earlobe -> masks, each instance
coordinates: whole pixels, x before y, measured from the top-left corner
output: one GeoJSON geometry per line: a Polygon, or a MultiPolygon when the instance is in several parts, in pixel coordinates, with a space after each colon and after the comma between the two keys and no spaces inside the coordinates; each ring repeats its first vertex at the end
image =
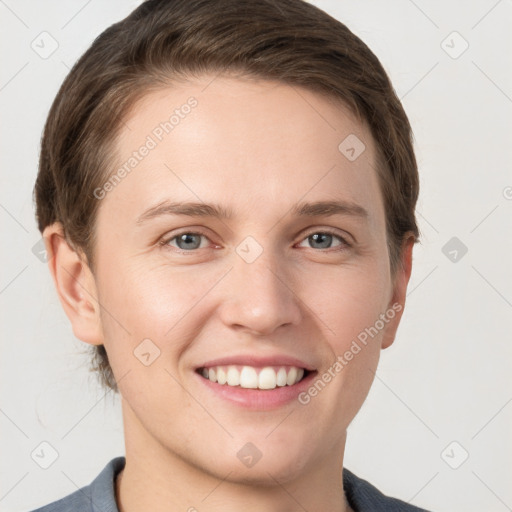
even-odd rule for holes
{"type": "Polygon", "coordinates": [[[401,266],[397,269],[397,273],[394,282],[392,297],[388,307],[389,314],[393,316],[387,325],[382,339],[381,348],[385,349],[393,344],[396,334],[405,306],[407,288],[412,270],[412,256],[415,237],[412,235],[405,239],[402,245],[401,256],[401,266]]]}
{"type": "Polygon", "coordinates": [[[67,241],[61,223],[55,223],[45,228],[43,234],[48,260],[48,264],[59,299],[64,310],[71,323],[74,335],[80,340],[93,345],[103,344],[103,337],[96,285],[94,277],[83,255],[79,254],[67,241]]]}

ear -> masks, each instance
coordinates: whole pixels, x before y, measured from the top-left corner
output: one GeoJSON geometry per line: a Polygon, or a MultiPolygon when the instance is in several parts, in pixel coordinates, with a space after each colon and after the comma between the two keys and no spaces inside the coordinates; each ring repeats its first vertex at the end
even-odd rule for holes
{"type": "Polygon", "coordinates": [[[412,269],[412,256],[415,237],[412,235],[406,238],[402,244],[401,253],[401,264],[397,269],[393,285],[393,291],[391,299],[388,305],[388,311],[394,311],[395,315],[389,321],[385,328],[381,346],[382,349],[388,348],[394,341],[396,334],[405,306],[407,288],[412,269]]]}
{"type": "Polygon", "coordinates": [[[78,254],[67,241],[61,223],[55,223],[45,228],[43,233],[49,269],[51,274],[62,306],[71,323],[74,335],[79,339],[92,345],[98,345],[103,344],[103,335],[97,291],[94,277],[87,263],[83,253],[78,254]]]}

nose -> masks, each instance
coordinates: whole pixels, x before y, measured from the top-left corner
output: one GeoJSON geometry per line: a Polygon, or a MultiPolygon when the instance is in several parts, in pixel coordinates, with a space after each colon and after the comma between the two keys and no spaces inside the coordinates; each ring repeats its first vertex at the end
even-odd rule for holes
{"type": "Polygon", "coordinates": [[[222,303],[220,307],[220,316],[224,324],[233,329],[246,332],[254,336],[268,336],[274,333],[279,327],[298,325],[302,317],[301,302],[294,288],[293,277],[290,270],[280,256],[265,249],[256,260],[249,263],[237,254],[234,255],[232,269],[222,285],[222,303]]]}

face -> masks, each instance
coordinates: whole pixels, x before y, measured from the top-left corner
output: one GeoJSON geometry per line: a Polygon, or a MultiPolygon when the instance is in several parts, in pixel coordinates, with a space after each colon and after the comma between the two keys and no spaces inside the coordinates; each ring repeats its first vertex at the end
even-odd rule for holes
{"type": "Polygon", "coordinates": [[[401,291],[392,283],[386,239],[384,206],[377,179],[374,142],[368,129],[356,121],[349,111],[316,93],[274,82],[208,76],[146,95],[132,110],[117,141],[118,168],[131,169],[102,189],[97,223],[95,284],[100,307],[101,335],[122,396],[127,446],[158,459],[181,460],[212,475],[237,481],[288,481],[342,455],[346,430],[368,393],[383,343],[393,338],[399,320],[401,291]]]}

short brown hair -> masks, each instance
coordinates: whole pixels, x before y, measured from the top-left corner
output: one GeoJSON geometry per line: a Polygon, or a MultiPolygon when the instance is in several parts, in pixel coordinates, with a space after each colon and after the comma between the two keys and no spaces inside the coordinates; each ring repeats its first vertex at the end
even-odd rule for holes
{"type": "MultiPolygon", "coordinates": [[[[359,120],[367,123],[376,142],[377,152],[376,168],[386,211],[386,227],[392,277],[400,265],[402,241],[411,233],[419,241],[419,233],[415,217],[415,207],[419,192],[419,180],[410,123],[383,67],[369,48],[343,24],[318,8],[302,0],[147,0],[121,21],[112,25],[99,35],[66,77],[50,109],[42,139],[38,174],[34,191],[38,226],[41,233],[50,223],[61,222],[67,241],[84,254],[90,267],[94,272],[94,226],[100,202],[92,193],[112,171],[116,137],[130,108],[150,90],[166,87],[175,79],[197,76],[207,72],[233,72],[250,77],[280,81],[287,84],[301,86],[343,102],[359,120]]],[[[103,385],[117,392],[117,387],[104,346],[94,346],[92,369],[98,371],[103,385]]]]}

